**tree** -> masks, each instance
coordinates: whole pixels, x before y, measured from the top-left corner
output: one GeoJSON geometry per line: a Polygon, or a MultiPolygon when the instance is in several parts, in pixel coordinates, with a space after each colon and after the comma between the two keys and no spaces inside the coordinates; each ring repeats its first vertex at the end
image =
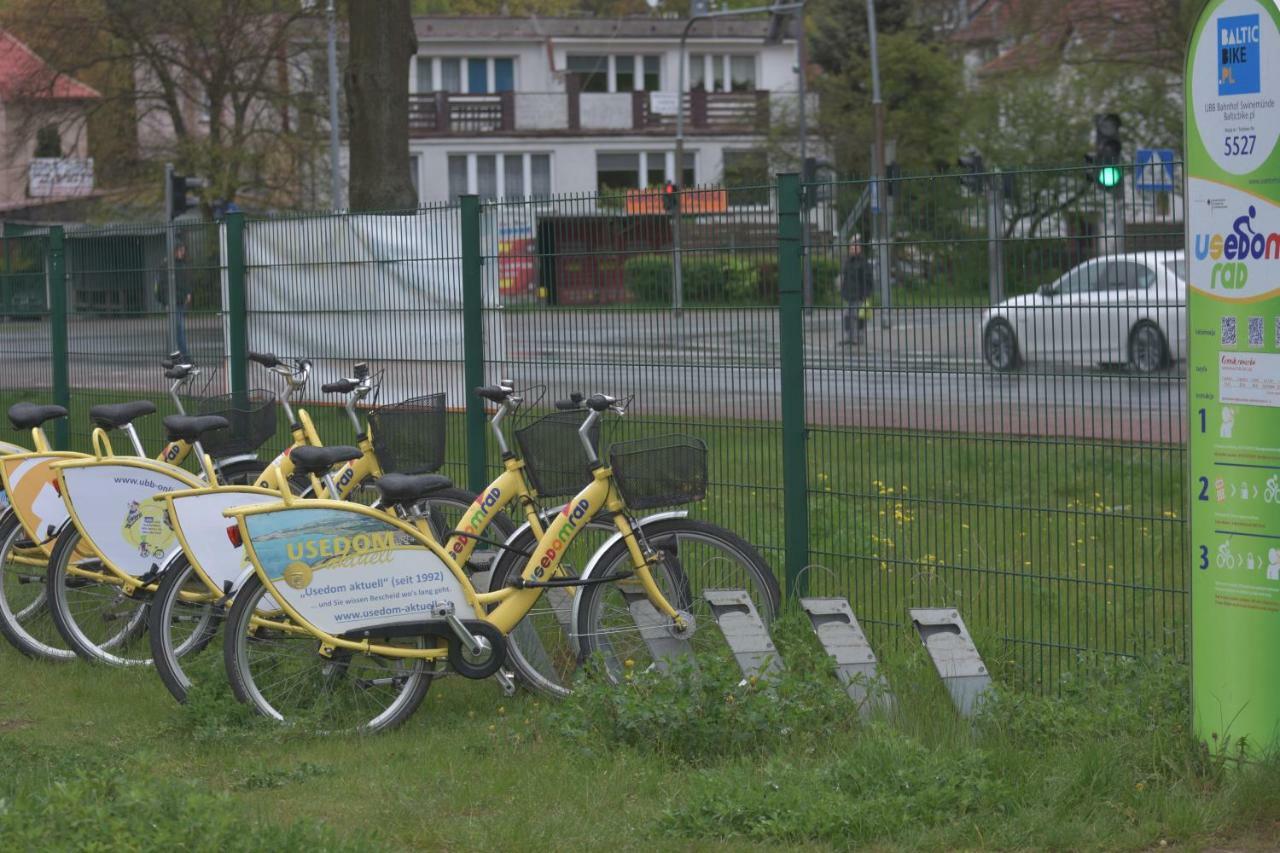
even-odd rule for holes
{"type": "Polygon", "coordinates": [[[123,158],[131,151],[175,160],[180,170],[208,178],[205,200],[233,199],[251,187],[264,200],[297,205],[301,194],[299,173],[313,157],[316,140],[316,92],[308,81],[313,72],[308,53],[295,50],[301,22],[309,13],[299,4],[289,4],[285,12],[272,0],[18,0],[6,10],[3,21],[63,72],[93,82],[105,96],[93,109],[111,121],[104,133],[90,133],[92,151],[123,158]]]}
{"type": "Polygon", "coordinates": [[[404,73],[417,49],[417,41],[410,12],[409,0],[351,0],[348,7],[349,40],[350,48],[347,82],[349,122],[350,168],[349,205],[354,210],[401,210],[416,207],[417,199],[410,177],[408,143],[408,92],[404,73]]]}
{"type": "MultiPolygon", "coordinates": [[[[885,136],[896,143],[896,159],[906,172],[928,171],[938,163],[954,160],[955,131],[964,107],[960,65],[938,43],[921,37],[914,27],[882,34],[879,38],[881,94],[885,109],[885,136]]],[[[870,151],[874,138],[870,58],[859,46],[849,45],[846,56],[838,62],[839,72],[822,74],[815,79],[812,87],[819,95],[818,132],[825,141],[840,174],[867,176],[870,172],[870,151]]],[[[779,131],[783,134],[794,133],[790,124],[779,131]]]]}

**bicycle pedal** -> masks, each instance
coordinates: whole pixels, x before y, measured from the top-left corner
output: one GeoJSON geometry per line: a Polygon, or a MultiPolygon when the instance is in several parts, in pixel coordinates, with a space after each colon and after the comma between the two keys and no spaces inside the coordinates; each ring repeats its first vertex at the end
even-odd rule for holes
{"type": "Polygon", "coordinates": [[[505,669],[500,669],[494,674],[494,678],[502,691],[504,696],[509,697],[514,696],[517,689],[513,674],[509,671],[505,669]]]}

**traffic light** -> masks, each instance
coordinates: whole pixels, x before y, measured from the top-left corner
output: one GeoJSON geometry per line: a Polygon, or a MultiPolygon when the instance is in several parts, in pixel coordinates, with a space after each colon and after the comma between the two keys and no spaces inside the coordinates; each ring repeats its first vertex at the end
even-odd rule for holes
{"type": "Polygon", "coordinates": [[[166,164],[166,175],[168,186],[166,187],[167,215],[169,220],[175,219],[189,209],[198,205],[200,201],[189,196],[192,191],[204,188],[209,183],[201,177],[180,175],[172,171],[172,165],[166,164]]]}
{"type": "Polygon", "coordinates": [[[680,204],[679,195],[679,190],[673,181],[668,180],[664,186],[663,191],[663,198],[665,210],[670,213],[674,213],[678,212],[680,204]]]}
{"type": "Polygon", "coordinates": [[[985,165],[982,157],[977,151],[972,151],[958,158],[957,164],[964,172],[961,177],[961,184],[974,193],[980,193],[984,189],[985,179],[985,165]]]}
{"type": "Polygon", "coordinates": [[[1123,178],[1122,163],[1122,148],[1120,136],[1121,120],[1117,113],[1095,114],[1095,147],[1091,162],[1096,168],[1094,179],[1099,186],[1109,189],[1119,186],[1123,178]]]}

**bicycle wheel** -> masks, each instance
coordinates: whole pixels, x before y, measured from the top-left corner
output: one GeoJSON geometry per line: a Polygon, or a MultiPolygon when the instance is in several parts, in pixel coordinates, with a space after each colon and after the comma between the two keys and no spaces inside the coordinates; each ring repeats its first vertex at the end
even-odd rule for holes
{"type": "Polygon", "coordinates": [[[266,463],[258,458],[242,460],[218,467],[220,485],[254,485],[266,469],[266,463]]]}
{"type": "MultiPolygon", "coordinates": [[[[781,595],[772,571],[754,547],[729,530],[704,522],[686,519],[657,520],[644,528],[643,537],[662,557],[653,570],[655,581],[673,607],[692,617],[693,629],[679,638],[672,633],[668,623],[650,604],[637,577],[582,587],[577,624],[579,646],[583,658],[598,654],[603,658],[605,673],[614,680],[620,679],[628,661],[638,669],[662,665],[665,657],[691,654],[695,659],[711,655],[729,657],[731,652],[702,594],[705,589],[746,590],[766,625],[780,612],[781,595]]],[[[632,561],[625,542],[618,542],[603,555],[595,577],[609,577],[632,572],[632,561]]]]}
{"type": "Polygon", "coordinates": [[[47,563],[45,556],[28,538],[16,516],[8,512],[0,523],[0,632],[16,648],[24,654],[34,658],[59,661],[75,660],[76,656],[62,638],[54,624],[47,605],[46,587],[47,563]]]}
{"type": "Polygon", "coordinates": [[[222,670],[221,655],[201,655],[217,633],[225,616],[225,608],[216,603],[220,596],[212,593],[184,555],[180,554],[167,567],[150,606],[148,632],[152,658],[157,671],[169,692],[181,703],[185,703],[194,679],[214,677],[211,669],[222,670]]]}
{"type": "MultiPolygon", "coordinates": [[[[450,533],[460,527],[476,496],[460,488],[448,488],[433,493],[418,505],[417,510],[426,513],[432,534],[441,546],[448,540],[450,533]]],[[[505,512],[499,512],[492,516],[483,534],[483,539],[477,543],[465,568],[470,575],[491,571],[497,562],[502,550],[498,543],[503,543],[515,531],[515,525],[505,512]]],[[[484,588],[484,584],[476,584],[478,589],[484,588]]]]}
{"type": "MultiPolygon", "coordinates": [[[[546,588],[533,607],[508,635],[507,664],[528,687],[548,695],[560,697],[568,695],[579,663],[578,646],[573,636],[572,613],[574,597],[581,593],[578,587],[546,588]]],[[[610,521],[592,520],[567,548],[560,564],[563,577],[578,577],[591,557],[607,538],[617,531],[610,521]]],[[[524,572],[530,554],[535,552],[539,539],[527,527],[501,555],[492,573],[488,588],[492,592],[507,587],[524,572]]]]}
{"type": "MultiPolygon", "coordinates": [[[[274,609],[267,589],[255,574],[237,593],[227,619],[223,644],[225,669],[236,697],[260,713],[283,722],[308,724],[322,731],[356,730],[370,732],[386,730],[403,722],[422,702],[434,674],[434,663],[423,660],[408,660],[340,651],[328,656],[321,655],[319,641],[309,634],[290,632],[253,619],[270,615],[273,620],[287,618],[274,609]]],[[[406,648],[423,648],[425,641],[421,637],[406,640],[406,648]]]]}
{"type": "Polygon", "coordinates": [[[77,655],[84,659],[114,666],[141,666],[151,664],[149,643],[145,637],[148,603],[145,599],[126,595],[121,586],[75,575],[71,570],[73,566],[91,571],[101,571],[100,560],[79,553],[81,534],[73,525],[68,525],[59,536],[50,555],[46,584],[50,612],[59,633],[77,655]]]}

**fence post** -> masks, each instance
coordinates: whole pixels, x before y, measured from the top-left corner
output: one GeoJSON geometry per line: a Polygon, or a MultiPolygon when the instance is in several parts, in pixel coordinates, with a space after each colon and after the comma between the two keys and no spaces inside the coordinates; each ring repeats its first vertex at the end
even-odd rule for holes
{"type": "Polygon", "coordinates": [[[464,353],[464,391],[466,398],[467,475],[469,488],[478,493],[487,483],[486,470],[487,443],[486,438],[486,420],[484,402],[471,391],[484,383],[483,306],[483,290],[480,207],[479,198],[475,195],[463,195],[460,199],[461,223],[464,353]]]}
{"type": "Polygon", "coordinates": [[[225,218],[226,238],[227,297],[226,311],[229,381],[233,401],[236,408],[246,408],[248,388],[247,371],[247,322],[245,230],[244,214],[240,212],[231,212],[225,218]]]}
{"type": "MultiPolygon", "coordinates": [[[[49,229],[46,264],[47,287],[49,296],[50,336],[53,403],[70,409],[67,297],[65,261],[65,236],[62,226],[54,226],[49,229]]],[[[68,418],[58,418],[54,424],[54,444],[57,449],[65,449],[69,446],[68,418]]]]}
{"type": "Polygon", "coordinates": [[[784,543],[786,592],[789,596],[804,595],[807,582],[801,574],[808,561],[809,551],[804,350],[804,324],[801,201],[801,181],[796,173],[778,175],[778,212],[780,368],[783,451],[784,543]]]}

